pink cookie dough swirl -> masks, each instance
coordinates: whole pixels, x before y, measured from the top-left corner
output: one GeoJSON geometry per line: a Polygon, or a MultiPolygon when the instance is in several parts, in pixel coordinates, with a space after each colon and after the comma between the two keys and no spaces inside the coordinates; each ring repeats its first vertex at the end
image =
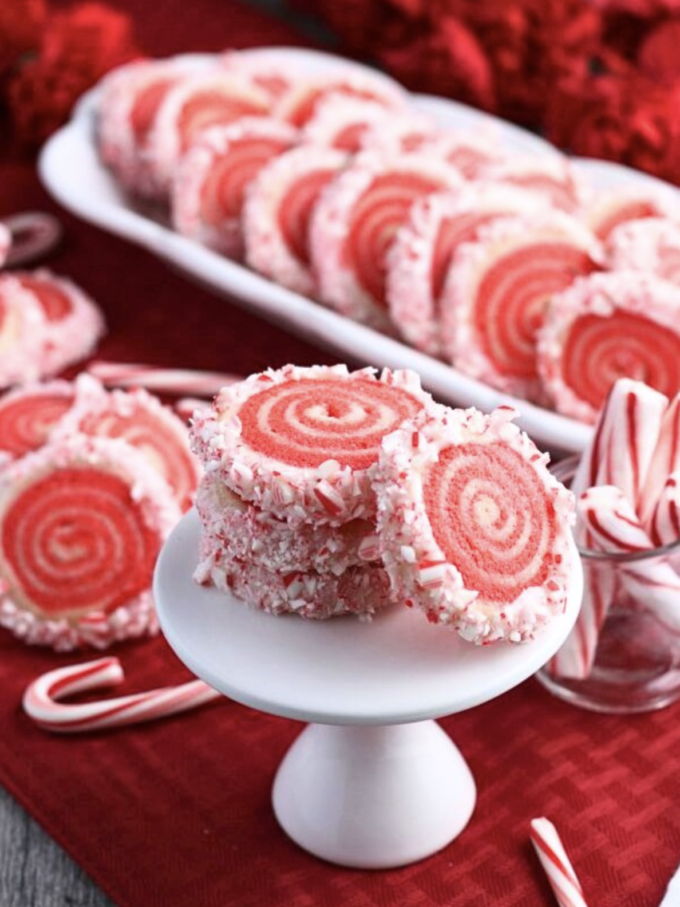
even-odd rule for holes
{"type": "Polygon", "coordinates": [[[517,643],[531,639],[542,626],[565,610],[570,563],[570,524],[573,513],[573,496],[548,473],[546,453],[541,455],[531,440],[511,422],[518,414],[508,407],[500,407],[488,416],[474,410],[441,410],[412,420],[384,440],[375,482],[378,503],[378,528],[383,548],[383,558],[396,598],[421,609],[431,623],[452,626],[466,639],[481,645],[501,640],[517,643]]]}
{"type": "Polygon", "coordinates": [[[680,390],[680,289],[654,275],[631,271],[617,271],[583,277],[554,299],[538,338],[538,364],[543,383],[558,412],[593,424],[612,385],[620,378],[627,377],[642,381],[671,398],[680,390]]]}
{"type": "Polygon", "coordinates": [[[656,192],[646,189],[618,186],[618,187],[598,193],[582,212],[583,221],[601,241],[606,242],[616,228],[625,223],[650,218],[671,218],[676,204],[671,192],[656,192]]]}
{"type": "Polygon", "coordinates": [[[382,128],[394,119],[394,112],[378,102],[335,94],[324,99],[317,105],[314,115],[302,129],[302,141],[313,146],[329,147],[350,154],[354,154],[363,149],[366,136],[373,126],[382,128]]]}
{"type": "Polygon", "coordinates": [[[443,348],[447,359],[463,372],[501,390],[536,401],[542,400],[542,390],[537,372],[536,337],[553,297],[572,284],[575,279],[600,267],[601,251],[595,238],[574,219],[559,211],[544,211],[534,215],[498,220],[480,229],[477,241],[461,246],[447,276],[440,304],[443,348]]]}
{"type": "Polygon", "coordinates": [[[75,433],[94,437],[116,439],[123,441],[140,452],[154,471],[166,481],[172,494],[183,512],[191,506],[199,477],[199,464],[191,452],[186,425],[155,397],[141,389],[129,392],[121,390],[106,392],[99,382],[87,375],[81,375],[75,383],[77,398],[75,404],[61,420],[54,432],[54,440],[66,439],[75,433]]]}
{"type": "Polygon", "coordinates": [[[103,314],[93,299],[71,280],[43,268],[35,271],[16,271],[6,278],[9,284],[16,281],[24,291],[32,295],[42,310],[45,321],[44,329],[46,336],[43,343],[42,360],[42,374],[49,376],[58,373],[68,366],[88,357],[93,352],[106,330],[103,314]]]}
{"type": "Polygon", "coordinates": [[[286,124],[266,117],[244,117],[228,126],[211,128],[202,133],[182,159],[173,182],[171,201],[173,225],[178,232],[230,257],[240,260],[243,256],[242,211],[248,188],[259,172],[269,161],[293,147],[297,139],[297,131],[286,124]]]}
{"type": "Polygon", "coordinates": [[[0,390],[20,383],[37,380],[50,374],[50,358],[48,354],[49,334],[48,325],[43,308],[34,293],[24,288],[20,282],[10,273],[1,273],[0,278],[0,390]]]}
{"type": "Polygon", "coordinates": [[[380,73],[361,73],[349,67],[343,68],[335,72],[301,80],[282,96],[273,109],[273,116],[290,123],[297,128],[302,128],[315,116],[320,105],[329,97],[342,96],[352,99],[368,100],[395,111],[406,109],[408,96],[398,83],[380,73]]]}
{"type": "Polygon", "coordinates": [[[475,177],[480,180],[510,184],[545,196],[555,208],[574,214],[580,211],[590,198],[588,189],[568,160],[561,156],[526,156],[507,157],[501,163],[494,163],[485,168],[481,167],[475,177]]]}
{"type": "Polygon", "coordinates": [[[0,576],[7,590],[0,606],[0,623],[29,643],[48,645],[64,650],[83,644],[102,648],[114,641],[155,632],[157,628],[150,588],[156,557],[165,538],[181,515],[164,484],[140,454],[123,442],[79,436],[53,443],[14,462],[0,474],[0,576]]]}
{"type": "Polygon", "coordinates": [[[277,102],[282,97],[293,89],[304,77],[288,60],[284,64],[277,60],[275,55],[269,56],[266,52],[260,51],[253,53],[246,51],[231,50],[223,53],[219,60],[219,66],[224,69],[244,76],[259,88],[267,93],[273,103],[277,102]]]}
{"type": "Polygon", "coordinates": [[[680,287],[680,226],[669,219],[650,217],[644,219],[628,221],[621,224],[611,231],[607,241],[608,263],[611,270],[634,270],[652,273],[680,287]]]}
{"type": "Polygon", "coordinates": [[[196,495],[196,507],[200,517],[204,534],[213,540],[215,549],[222,547],[226,556],[247,563],[258,565],[275,572],[311,571],[339,575],[349,568],[380,561],[379,544],[374,523],[363,520],[355,520],[338,527],[304,524],[293,529],[284,521],[242,500],[228,489],[217,473],[213,472],[203,477],[196,495]]]}
{"type": "Polygon", "coordinates": [[[384,155],[368,151],[358,156],[323,195],[315,209],[310,229],[312,260],[318,279],[321,300],[344,315],[382,330],[393,332],[386,297],[387,256],[398,230],[406,221],[411,207],[419,198],[447,190],[454,192],[462,189],[463,179],[454,168],[442,161],[420,154],[384,155]]]}
{"type": "Polygon", "coordinates": [[[422,410],[433,405],[431,397],[421,389],[417,374],[404,370],[383,370],[378,378],[372,368],[349,372],[345,365],[302,368],[291,366],[254,375],[242,382],[223,389],[210,410],[196,414],[191,431],[193,446],[208,472],[217,471],[223,481],[236,495],[294,526],[306,523],[339,526],[354,519],[372,519],[375,515],[375,497],[372,486],[372,478],[382,437],[422,410]]]}
{"type": "Polygon", "coordinates": [[[400,334],[414,347],[434,356],[443,356],[440,320],[440,302],[448,270],[460,246],[477,239],[481,228],[503,216],[518,215],[547,205],[542,198],[511,186],[472,184],[458,193],[428,195],[414,203],[404,224],[399,230],[387,258],[386,295],[391,316],[400,334]]]}
{"type": "Polygon", "coordinates": [[[148,155],[148,140],[158,109],[169,90],[196,70],[196,64],[174,59],[137,61],[115,69],[103,82],[97,122],[97,144],[101,159],[111,170],[123,187],[135,195],[153,200],[161,196],[148,155]]]}
{"type": "Polygon", "coordinates": [[[243,117],[266,116],[270,113],[271,103],[269,95],[240,74],[224,70],[188,77],[168,91],[159,107],[148,137],[148,157],[160,195],[167,197],[171,189],[174,172],[180,160],[200,134],[210,127],[228,125],[243,117]]]}
{"type": "Polygon", "coordinates": [[[75,401],[75,390],[73,385],[66,381],[54,381],[42,384],[37,383],[21,387],[0,397],[0,462],[20,457],[43,446],[48,440],[55,428],[73,406],[75,401]]]}
{"type": "Polygon", "coordinates": [[[391,603],[389,578],[381,564],[350,567],[340,574],[301,571],[277,572],[258,563],[242,561],[227,554],[221,546],[207,536],[202,539],[200,550],[200,561],[194,575],[195,580],[201,584],[212,584],[221,591],[233,594],[249,606],[276,616],[291,614],[303,618],[321,620],[351,614],[367,619],[391,603]]]}
{"type": "Polygon", "coordinates": [[[349,160],[344,153],[331,148],[305,145],[284,153],[267,164],[250,186],[243,213],[243,226],[246,249],[246,262],[256,271],[287,288],[306,296],[315,296],[317,291],[316,280],[311,263],[309,228],[313,212],[323,191],[331,183],[349,160]]]}

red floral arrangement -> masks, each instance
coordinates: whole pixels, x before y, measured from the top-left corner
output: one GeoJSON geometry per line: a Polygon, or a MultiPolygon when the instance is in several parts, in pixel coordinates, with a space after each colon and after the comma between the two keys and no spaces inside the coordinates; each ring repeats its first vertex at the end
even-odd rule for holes
{"type": "Polygon", "coordinates": [[[322,16],[352,54],[371,57],[411,89],[450,96],[538,130],[563,148],[577,154],[616,160],[680,184],[680,178],[680,0],[341,0],[291,0],[297,7],[322,16]]]}
{"type": "Polygon", "coordinates": [[[22,150],[34,150],[57,128],[66,120],[76,99],[112,68],[142,55],[134,42],[131,24],[127,16],[98,2],[81,3],[62,11],[51,11],[43,0],[0,0],[0,107],[4,128],[14,146],[22,150]]]}

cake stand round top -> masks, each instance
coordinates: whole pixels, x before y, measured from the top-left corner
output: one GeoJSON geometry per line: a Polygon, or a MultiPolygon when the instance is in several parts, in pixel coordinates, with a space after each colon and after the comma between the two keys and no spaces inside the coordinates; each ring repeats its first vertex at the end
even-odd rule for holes
{"type": "Polygon", "coordinates": [[[577,619],[582,593],[582,572],[576,552],[567,608],[533,641],[524,645],[499,644],[480,648],[462,640],[455,632],[430,625],[419,612],[396,606],[385,610],[368,623],[351,616],[322,621],[303,620],[293,615],[275,617],[250,608],[222,591],[197,585],[191,577],[198,562],[199,518],[192,510],[179,523],[164,546],[156,568],[154,589],[161,626],[166,638],[183,662],[208,684],[238,702],[275,715],[321,724],[396,724],[435,718],[471,708],[502,694],[535,673],[560,647],[577,619]]]}

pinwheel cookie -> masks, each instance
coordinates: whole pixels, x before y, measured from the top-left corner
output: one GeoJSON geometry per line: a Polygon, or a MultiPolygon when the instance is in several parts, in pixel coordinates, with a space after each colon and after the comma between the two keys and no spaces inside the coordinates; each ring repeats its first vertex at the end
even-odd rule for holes
{"type": "Polygon", "coordinates": [[[484,131],[478,132],[471,129],[444,131],[428,141],[423,150],[440,157],[457,168],[466,179],[474,180],[482,176],[494,165],[501,166],[508,158],[500,149],[500,138],[492,131],[484,131]]]}
{"type": "Polygon", "coordinates": [[[227,70],[192,76],[184,79],[168,91],[161,102],[148,136],[148,158],[159,193],[167,197],[171,188],[174,171],[182,156],[203,131],[212,126],[226,126],[245,116],[263,116],[269,114],[271,103],[270,96],[244,76],[227,70]]]}
{"type": "Polygon", "coordinates": [[[179,60],[138,61],[115,69],[103,82],[97,125],[97,142],[101,158],[127,190],[142,197],[154,199],[162,195],[148,157],[147,142],[159,107],[168,91],[196,68],[179,60]]]}
{"type": "Polygon", "coordinates": [[[211,583],[221,590],[232,594],[250,606],[275,615],[292,614],[309,619],[326,619],[348,614],[358,615],[368,618],[391,602],[389,579],[382,565],[350,567],[339,575],[311,571],[275,572],[257,563],[241,561],[226,555],[223,548],[208,537],[202,537],[200,562],[194,575],[196,581],[203,584],[211,583]]]}
{"type": "Polygon", "coordinates": [[[384,155],[367,151],[357,157],[324,194],[314,212],[310,232],[312,260],[318,276],[321,300],[347,316],[383,330],[391,330],[385,286],[388,253],[397,231],[406,220],[412,204],[421,197],[444,190],[459,191],[463,180],[454,168],[442,161],[418,154],[384,155]]]}
{"type": "Polygon", "coordinates": [[[31,644],[50,645],[62,651],[84,644],[102,648],[115,641],[157,631],[157,624],[149,589],[156,557],[164,540],[181,515],[164,484],[140,453],[120,441],[76,436],[24,456],[0,473],[0,576],[6,589],[0,605],[0,623],[31,644]]]}
{"type": "Polygon", "coordinates": [[[203,526],[203,534],[213,540],[215,549],[221,548],[231,559],[261,566],[276,573],[289,573],[294,571],[328,573],[339,575],[349,568],[379,561],[379,544],[375,531],[375,525],[365,520],[355,520],[338,527],[303,524],[293,530],[286,522],[244,501],[228,489],[219,476],[213,472],[203,477],[196,496],[196,506],[203,526]]]}
{"type": "Polygon", "coordinates": [[[407,94],[396,82],[377,72],[371,74],[359,72],[348,67],[333,73],[299,81],[290,91],[283,94],[273,110],[273,115],[299,128],[305,126],[315,115],[320,104],[329,97],[340,95],[352,98],[372,101],[392,110],[402,110],[407,108],[407,94]]]}
{"type": "Polygon", "coordinates": [[[292,290],[308,296],[316,295],[316,281],[310,262],[309,227],[313,212],[324,188],[330,184],[347,162],[347,156],[339,151],[324,147],[304,146],[285,153],[268,163],[250,186],[243,213],[243,226],[248,264],[263,275],[292,290]]]}
{"type": "Polygon", "coordinates": [[[654,274],[680,286],[680,226],[667,219],[650,217],[644,219],[628,221],[619,225],[610,232],[607,242],[609,266],[614,270],[636,270],[654,274]]]}
{"type": "Polygon", "coordinates": [[[306,523],[339,526],[354,519],[371,519],[376,515],[372,478],[381,440],[404,421],[433,404],[430,396],[423,391],[414,372],[384,370],[378,378],[371,368],[350,373],[345,366],[302,368],[287,366],[280,370],[253,375],[244,381],[223,389],[210,410],[196,415],[191,433],[194,448],[208,472],[217,471],[226,485],[240,497],[294,526],[306,523]]]}
{"type": "Polygon", "coordinates": [[[272,159],[294,146],[298,132],[287,124],[266,117],[244,117],[225,127],[214,127],[203,132],[183,157],[173,182],[172,201],[172,217],[174,226],[177,231],[235,259],[243,257],[244,243],[241,225],[241,216],[247,188],[260,170],[272,159]]]}
{"type": "Polygon", "coordinates": [[[21,283],[11,276],[3,274],[0,278],[0,388],[5,388],[21,382],[36,380],[48,372],[46,359],[47,325],[43,309],[34,294],[22,287],[21,283]]]}
{"type": "Polygon", "coordinates": [[[429,195],[414,203],[404,224],[399,230],[387,258],[386,294],[390,315],[400,334],[414,347],[435,356],[442,355],[440,316],[440,301],[447,273],[459,247],[478,238],[480,229],[500,217],[525,213],[534,208],[538,210],[546,204],[542,198],[516,188],[492,184],[472,184],[458,193],[429,195]]]}
{"type": "Polygon", "coordinates": [[[559,156],[519,156],[505,157],[503,162],[494,164],[477,172],[477,178],[497,182],[507,183],[545,195],[554,207],[575,214],[588,200],[588,190],[566,158],[559,156]]]}
{"type": "Polygon", "coordinates": [[[531,440],[514,425],[515,411],[503,406],[487,416],[475,410],[444,410],[412,420],[384,440],[375,482],[378,504],[378,525],[384,560],[396,598],[423,610],[431,623],[453,626],[465,638],[480,645],[502,640],[518,643],[532,638],[545,623],[565,610],[570,564],[570,526],[573,510],[573,496],[552,477],[546,466],[548,457],[540,454],[531,440]]]}
{"type": "Polygon", "coordinates": [[[594,422],[612,384],[620,377],[635,377],[672,398],[680,389],[680,290],[664,280],[653,275],[631,271],[618,271],[593,275],[580,280],[553,300],[538,339],[538,367],[545,386],[557,410],[585,422],[594,422]]]}
{"type": "Polygon", "coordinates": [[[536,365],[536,335],[553,296],[568,287],[579,276],[600,268],[601,252],[598,243],[582,225],[562,212],[549,211],[535,216],[500,220],[481,229],[478,241],[462,247],[448,273],[440,304],[443,348],[447,357],[462,371],[500,389],[534,400],[542,398],[536,365]]]}
{"type": "Polygon", "coordinates": [[[67,440],[72,434],[82,434],[93,437],[121,440],[139,451],[153,470],[167,482],[169,491],[183,511],[190,507],[198,481],[199,467],[189,448],[188,433],[185,424],[157,399],[143,390],[129,392],[118,390],[108,392],[94,379],[83,374],[75,383],[76,401],[60,421],[53,434],[53,440],[67,440]]]}
{"type": "Polygon", "coordinates": [[[21,387],[0,397],[0,463],[22,456],[41,447],[46,444],[53,430],[74,404],[75,396],[75,387],[68,381],[53,381],[42,384],[37,383],[21,387]]]}
{"type": "Polygon", "coordinates": [[[302,141],[314,146],[329,147],[351,154],[355,153],[363,148],[366,135],[373,126],[383,127],[394,118],[394,111],[375,101],[349,97],[345,95],[331,95],[317,105],[314,115],[307,123],[302,131],[302,141]]]}
{"type": "Polygon", "coordinates": [[[673,205],[670,197],[648,190],[619,186],[614,189],[598,193],[583,212],[585,223],[601,241],[606,241],[614,229],[626,222],[649,218],[661,218],[672,217],[673,205]]]}
{"type": "Polygon", "coordinates": [[[89,356],[105,332],[105,323],[100,309],[84,291],[69,279],[56,275],[45,268],[30,272],[16,272],[0,277],[0,293],[13,294],[18,283],[22,291],[32,295],[40,307],[46,322],[40,374],[49,376],[57,373],[68,366],[89,356]]]}
{"type": "Polygon", "coordinates": [[[262,50],[256,53],[231,50],[221,55],[219,62],[220,67],[246,77],[260,89],[266,92],[273,103],[277,101],[294,87],[303,78],[302,74],[292,67],[289,60],[282,64],[262,50]]]}

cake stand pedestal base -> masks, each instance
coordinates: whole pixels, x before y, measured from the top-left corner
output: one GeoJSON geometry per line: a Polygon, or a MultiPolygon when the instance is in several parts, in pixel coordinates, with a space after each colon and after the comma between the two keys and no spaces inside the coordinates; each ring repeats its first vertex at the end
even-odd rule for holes
{"type": "Polygon", "coordinates": [[[475,805],[476,791],[472,774],[456,746],[434,720],[409,724],[381,726],[347,726],[309,725],[290,748],[277,773],[273,791],[273,807],[280,825],[297,844],[319,857],[344,866],[366,869],[384,869],[404,865],[431,855],[450,843],[467,825],[475,805]]]}

